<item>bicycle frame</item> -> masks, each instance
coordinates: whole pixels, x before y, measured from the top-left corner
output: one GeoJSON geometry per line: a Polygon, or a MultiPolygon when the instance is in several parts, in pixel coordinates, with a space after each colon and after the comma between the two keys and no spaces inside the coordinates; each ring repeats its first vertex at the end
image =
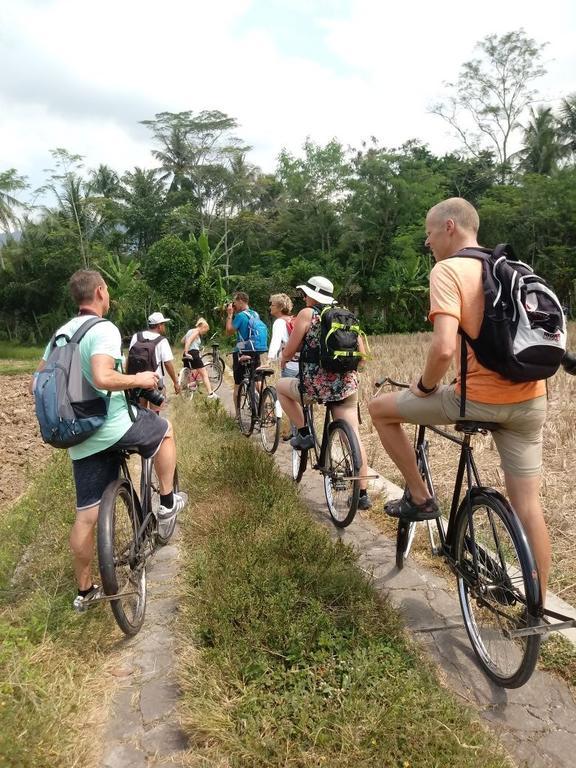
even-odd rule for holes
{"type": "Polygon", "coordinates": [[[128,465],[129,454],[121,453],[121,465],[120,472],[122,477],[127,481],[135,510],[137,527],[134,544],[135,548],[133,555],[135,558],[137,552],[139,552],[143,543],[146,539],[150,522],[153,517],[151,494],[152,490],[148,480],[149,470],[152,460],[141,457],[141,482],[140,484],[141,492],[139,497],[131,477],[128,465]]]}
{"type": "Polygon", "coordinates": [[[322,431],[322,438],[321,443],[318,439],[313,417],[313,406],[310,404],[304,406],[304,414],[305,422],[314,438],[314,444],[313,449],[316,461],[312,468],[322,471],[324,469],[328,438],[328,428],[332,418],[332,413],[330,403],[324,403],[326,409],[322,431]]]}
{"type": "Polygon", "coordinates": [[[435,546],[429,529],[429,535],[434,555],[441,553],[450,557],[456,514],[460,506],[464,477],[466,473],[466,496],[469,500],[472,489],[481,485],[479,474],[473,456],[473,449],[470,443],[471,434],[467,433],[462,439],[436,426],[426,425],[418,425],[415,449],[425,469],[426,481],[430,486],[431,495],[435,495],[427,452],[427,441],[425,437],[427,429],[439,435],[460,446],[461,450],[451,503],[447,530],[442,517],[437,518],[436,523],[441,546],[439,551],[435,546]]]}

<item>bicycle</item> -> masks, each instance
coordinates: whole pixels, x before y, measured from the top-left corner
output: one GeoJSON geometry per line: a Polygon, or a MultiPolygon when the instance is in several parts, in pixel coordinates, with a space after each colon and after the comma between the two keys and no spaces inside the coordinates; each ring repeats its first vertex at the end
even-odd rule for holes
{"type": "MultiPolygon", "coordinates": [[[[498,685],[507,688],[516,688],[524,685],[533,673],[538,658],[542,635],[572,626],[576,623],[571,619],[543,608],[538,573],[534,557],[519,519],[506,498],[496,490],[482,485],[474,459],[471,443],[472,434],[489,434],[500,426],[493,422],[457,421],[454,428],[462,438],[436,426],[415,425],[415,451],[418,468],[431,497],[435,496],[428,455],[429,447],[427,431],[432,432],[460,446],[460,456],[455,480],[448,521],[442,516],[426,522],[432,555],[442,557],[456,577],[458,593],[464,624],[473,649],[484,672],[498,685]],[[558,619],[561,623],[551,624],[549,618],[558,619]]],[[[399,518],[396,541],[396,563],[398,570],[403,568],[413,544],[417,523],[399,518]]],[[[409,385],[385,378],[375,383],[379,390],[386,384],[407,389],[409,385]]]]}
{"type": "MultiPolygon", "coordinates": [[[[147,561],[159,546],[167,544],[174,532],[176,521],[175,516],[166,530],[159,531],[157,516],[160,500],[159,482],[151,459],[141,458],[140,495],[137,494],[128,466],[130,451],[120,451],[120,477],[107,486],[101,500],[97,527],[97,547],[100,573],[104,595],[93,602],[109,601],[118,626],[127,636],[134,636],[140,629],[144,620],[147,599],[146,572],[147,561]]],[[[178,475],[175,469],[174,480],[174,491],[179,492],[178,475]]]]}
{"type": "Polygon", "coordinates": [[[236,400],[236,409],[239,419],[240,432],[247,437],[251,435],[256,427],[259,426],[261,445],[267,453],[272,454],[276,451],[280,440],[281,418],[281,411],[275,387],[266,383],[267,377],[274,374],[274,369],[262,367],[256,368],[252,358],[246,356],[247,360],[240,356],[239,361],[243,367],[243,377],[238,390],[236,400]]]}
{"type": "Polygon", "coordinates": [[[295,482],[300,482],[307,467],[310,450],[313,452],[313,468],[322,474],[327,505],[333,522],[337,527],[344,528],[351,524],[357,512],[360,490],[360,471],[362,463],[360,448],[355,434],[350,425],[343,419],[332,420],[331,403],[324,403],[326,410],[321,437],[319,441],[314,419],[314,410],[313,403],[304,404],[304,414],[305,422],[314,438],[313,449],[299,451],[292,448],[292,476],[295,482]]]}
{"type": "MultiPolygon", "coordinates": [[[[213,392],[216,392],[222,384],[225,367],[224,359],[219,354],[219,344],[212,341],[217,334],[213,334],[210,338],[211,343],[211,351],[200,355],[204,365],[213,392]]],[[[193,369],[183,366],[179,373],[178,380],[183,398],[187,399],[191,399],[197,391],[204,393],[205,387],[204,383],[198,372],[199,369],[193,369]]],[[[206,348],[202,347],[202,351],[206,348]]],[[[192,359],[190,355],[188,359],[192,359]]]]}
{"type": "Polygon", "coordinates": [[[204,394],[206,394],[206,388],[198,369],[194,369],[183,366],[178,375],[178,381],[180,388],[180,394],[185,400],[192,399],[197,392],[204,394]]]}
{"type": "Polygon", "coordinates": [[[219,354],[219,343],[213,341],[216,335],[210,336],[211,346],[211,351],[201,354],[201,358],[207,371],[212,388],[215,393],[222,384],[225,367],[225,361],[219,354]]]}

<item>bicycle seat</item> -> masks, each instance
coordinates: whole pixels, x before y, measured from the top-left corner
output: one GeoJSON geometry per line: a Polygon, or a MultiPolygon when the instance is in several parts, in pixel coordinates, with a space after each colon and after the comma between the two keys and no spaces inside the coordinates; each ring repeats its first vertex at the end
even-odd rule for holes
{"type": "Polygon", "coordinates": [[[465,433],[466,434],[487,434],[488,432],[492,432],[498,429],[500,425],[497,423],[491,422],[469,421],[460,421],[455,423],[455,427],[456,431],[465,433]]]}
{"type": "Polygon", "coordinates": [[[213,343],[210,345],[214,348],[219,348],[220,344],[218,343],[213,343]]]}
{"type": "Polygon", "coordinates": [[[275,372],[276,371],[272,368],[266,367],[260,367],[255,370],[255,373],[263,377],[269,376],[274,374],[275,372]]]}

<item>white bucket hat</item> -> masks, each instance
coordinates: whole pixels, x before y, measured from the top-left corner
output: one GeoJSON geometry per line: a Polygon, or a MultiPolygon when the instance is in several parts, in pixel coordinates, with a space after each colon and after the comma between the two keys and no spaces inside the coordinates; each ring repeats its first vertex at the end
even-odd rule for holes
{"type": "Polygon", "coordinates": [[[298,285],[297,288],[303,291],[308,296],[321,304],[332,304],[336,301],[333,296],[334,287],[331,281],[321,276],[315,276],[310,278],[306,284],[298,285]]]}
{"type": "Polygon", "coordinates": [[[170,318],[165,318],[161,312],[153,312],[148,318],[148,326],[155,326],[163,323],[170,322],[170,318]]]}

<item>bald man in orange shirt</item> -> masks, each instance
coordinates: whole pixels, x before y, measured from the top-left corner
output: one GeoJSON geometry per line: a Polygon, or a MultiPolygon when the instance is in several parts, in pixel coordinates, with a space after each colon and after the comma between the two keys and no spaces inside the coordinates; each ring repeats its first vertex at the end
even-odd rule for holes
{"type": "MultiPolygon", "coordinates": [[[[473,339],[478,337],[484,310],[484,296],[482,280],[482,264],[478,259],[452,257],[464,248],[478,248],[479,217],[473,206],[462,198],[450,198],[431,208],[426,219],[426,245],[431,249],[436,263],[430,274],[430,319],[435,326],[422,375],[406,391],[382,394],[371,401],[369,411],[383,446],[405,478],[408,491],[403,498],[385,505],[388,514],[410,520],[427,520],[437,518],[440,513],[435,499],[431,498],[418,470],[413,447],[402,427],[402,423],[429,424],[450,424],[460,419],[460,327],[473,339]],[[441,385],[442,380],[456,354],[458,377],[455,385],[441,385]]],[[[542,460],[542,430],[546,415],[545,381],[514,383],[478,363],[471,346],[467,344],[466,420],[496,422],[501,426],[492,434],[501,459],[508,496],[524,528],[536,560],[544,599],[551,561],[549,537],[539,496],[542,460]]]]}

